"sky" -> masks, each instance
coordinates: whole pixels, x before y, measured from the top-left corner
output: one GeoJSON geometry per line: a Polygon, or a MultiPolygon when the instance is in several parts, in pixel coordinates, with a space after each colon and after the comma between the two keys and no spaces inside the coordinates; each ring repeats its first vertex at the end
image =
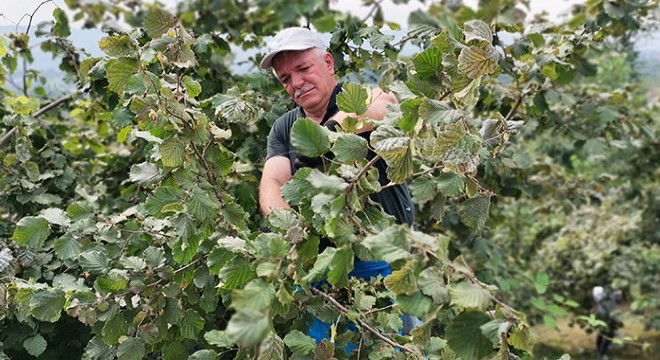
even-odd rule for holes
{"type": "MultiPolygon", "coordinates": [[[[33,24],[51,19],[53,10],[57,6],[67,9],[63,0],[0,0],[0,26],[7,25],[17,25],[20,21],[21,25],[27,26],[29,19],[23,15],[31,14],[42,4],[35,14],[33,24]]],[[[545,10],[549,15],[549,19],[554,20],[559,19],[561,15],[571,8],[572,4],[583,3],[585,0],[531,0],[529,14],[535,14],[545,10]]],[[[416,0],[409,0],[409,4],[397,5],[390,0],[385,0],[382,5],[386,20],[396,22],[405,27],[409,12],[418,9],[425,9],[429,6],[416,0]]],[[[346,10],[363,19],[369,12],[370,6],[362,6],[362,1],[350,0],[331,0],[332,8],[346,10]]],[[[186,0],[159,0],[164,4],[174,7],[175,3],[186,0]]],[[[478,0],[465,0],[464,3],[475,8],[478,0]]]]}

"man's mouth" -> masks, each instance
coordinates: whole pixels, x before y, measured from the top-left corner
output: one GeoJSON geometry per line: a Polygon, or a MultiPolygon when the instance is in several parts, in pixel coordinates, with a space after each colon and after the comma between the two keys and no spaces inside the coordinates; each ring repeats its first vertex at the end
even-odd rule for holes
{"type": "Polygon", "coordinates": [[[309,92],[310,91],[314,89],[314,86],[307,86],[300,89],[297,89],[295,92],[295,98],[299,98],[303,96],[309,92]]]}

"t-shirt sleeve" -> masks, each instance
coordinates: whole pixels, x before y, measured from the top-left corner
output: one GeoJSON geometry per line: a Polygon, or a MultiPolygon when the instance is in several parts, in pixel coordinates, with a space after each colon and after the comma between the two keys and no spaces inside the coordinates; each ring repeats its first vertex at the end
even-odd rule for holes
{"type": "Polygon", "coordinates": [[[274,156],[288,156],[288,144],[286,131],[285,126],[286,121],[281,118],[276,121],[270,131],[268,136],[267,145],[267,155],[266,160],[274,156]]]}

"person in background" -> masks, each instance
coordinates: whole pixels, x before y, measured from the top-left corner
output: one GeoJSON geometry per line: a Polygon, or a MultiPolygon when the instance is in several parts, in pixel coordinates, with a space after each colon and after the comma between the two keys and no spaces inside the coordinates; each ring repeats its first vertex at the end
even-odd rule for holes
{"type": "MultiPolygon", "coordinates": [[[[268,137],[266,158],[259,187],[259,203],[261,211],[266,215],[274,208],[291,208],[282,198],[281,189],[301,167],[314,167],[321,163],[320,159],[312,159],[299,156],[290,139],[291,128],[297,119],[308,118],[334,131],[349,116],[358,117],[354,114],[348,114],[339,110],[336,103],[336,97],[342,90],[342,84],[335,79],[334,59],[325,46],[319,35],[305,27],[292,27],[280,31],[268,45],[268,53],[263,59],[260,65],[262,69],[272,68],[275,75],[297,106],[277,119],[273,125],[268,137]]],[[[414,208],[407,184],[398,184],[373,195],[372,199],[380,204],[385,212],[395,217],[397,223],[412,225],[414,208]]],[[[372,101],[363,117],[374,120],[382,120],[386,114],[388,104],[397,104],[396,96],[377,88],[372,91],[372,101]]],[[[361,261],[357,258],[354,263],[354,270],[348,275],[368,279],[380,275],[384,277],[392,273],[389,264],[379,261],[361,261]]],[[[315,318],[311,326],[309,335],[319,342],[328,337],[328,330],[331,324],[326,324],[315,318]]],[[[379,182],[383,185],[388,184],[386,163],[382,159],[375,164],[380,173],[379,182]]],[[[420,321],[409,316],[404,316],[404,333],[409,332],[420,321]]],[[[373,128],[366,126],[358,130],[358,134],[368,139],[373,128]]],[[[332,244],[325,238],[320,245],[319,253],[332,244]]],[[[371,150],[367,159],[372,159],[375,155],[371,150]]]]}
{"type": "Polygon", "coordinates": [[[621,290],[615,290],[607,289],[601,286],[595,286],[592,291],[592,295],[594,300],[597,319],[604,321],[607,325],[607,329],[600,329],[597,338],[596,345],[598,357],[599,360],[607,360],[608,356],[607,353],[618,328],[622,327],[622,323],[613,313],[616,308],[617,304],[622,298],[622,294],[621,290]]]}

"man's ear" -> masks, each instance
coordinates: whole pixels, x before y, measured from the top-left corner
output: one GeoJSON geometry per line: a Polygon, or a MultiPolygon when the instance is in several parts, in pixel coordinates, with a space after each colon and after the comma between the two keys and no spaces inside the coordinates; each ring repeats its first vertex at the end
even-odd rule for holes
{"type": "Polygon", "coordinates": [[[325,63],[326,67],[330,72],[334,74],[335,71],[334,66],[334,59],[331,53],[330,52],[326,52],[324,58],[325,63]]]}

